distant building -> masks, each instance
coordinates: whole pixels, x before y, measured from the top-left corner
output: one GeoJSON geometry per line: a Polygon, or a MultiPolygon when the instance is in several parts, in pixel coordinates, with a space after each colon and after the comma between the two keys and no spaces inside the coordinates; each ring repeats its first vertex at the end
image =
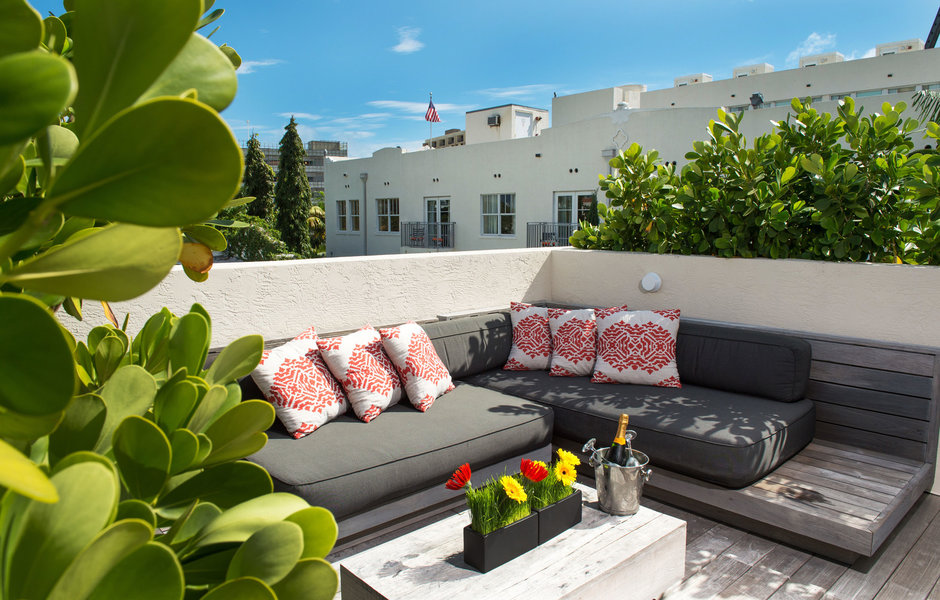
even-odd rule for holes
{"type": "MultiPolygon", "coordinates": [[[[778,71],[766,63],[735,68],[731,78],[714,81],[705,73],[677,78],[673,87],[647,91],[645,84],[624,85],[552,98],[550,128],[547,110],[511,104],[466,112],[465,129],[454,132],[454,146],[448,146],[446,133],[442,152],[434,147],[410,153],[394,147],[380,149],[368,157],[326,161],[327,254],[333,256],[460,250],[506,249],[533,246],[563,245],[587,215],[598,192],[598,176],[610,173],[609,159],[635,142],[681,169],[693,142],[706,139],[706,126],[720,108],[744,115],[740,131],[750,139],[770,131],[773,121],[787,119],[792,97],[809,98],[818,111],[836,113],[839,101],[850,96],[865,115],[882,111],[882,103],[910,102],[913,93],[923,89],[940,90],[940,50],[925,49],[919,39],[880,45],[875,57],[848,61],[838,53],[803,58],[800,67],[778,71]],[[458,132],[464,135],[464,144],[455,143],[458,132]]],[[[917,148],[931,142],[914,135],[917,148]]]]}
{"type": "MultiPolygon", "coordinates": [[[[317,140],[308,142],[305,153],[304,163],[307,177],[311,192],[324,191],[324,171],[325,157],[347,157],[347,142],[317,140]]],[[[261,150],[264,155],[265,162],[277,173],[279,164],[279,147],[262,146],[261,150]]],[[[247,154],[247,146],[242,147],[243,154],[247,154]]]]}
{"type": "Polygon", "coordinates": [[[466,144],[465,137],[466,131],[458,129],[447,129],[443,135],[424,140],[423,146],[433,149],[454,146],[461,146],[466,144]]]}

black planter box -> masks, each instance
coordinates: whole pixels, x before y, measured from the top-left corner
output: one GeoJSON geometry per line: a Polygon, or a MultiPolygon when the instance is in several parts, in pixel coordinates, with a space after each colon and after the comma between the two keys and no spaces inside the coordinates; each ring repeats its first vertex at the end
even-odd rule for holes
{"type": "Polygon", "coordinates": [[[484,573],[489,571],[537,547],[539,540],[539,522],[537,514],[533,513],[504,527],[485,535],[479,533],[472,529],[469,525],[464,528],[464,559],[467,564],[484,573]]]}
{"type": "Polygon", "coordinates": [[[582,518],[582,494],[580,490],[575,490],[572,494],[561,500],[536,511],[538,515],[538,541],[540,545],[580,522],[582,518]]]}

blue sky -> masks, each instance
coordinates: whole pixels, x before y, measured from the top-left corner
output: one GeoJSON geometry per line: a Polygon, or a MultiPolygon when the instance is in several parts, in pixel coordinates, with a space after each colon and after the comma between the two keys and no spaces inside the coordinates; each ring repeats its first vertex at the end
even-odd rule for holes
{"type": "MultiPolygon", "coordinates": [[[[524,2],[480,0],[468,2],[405,0],[378,2],[345,0],[217,0],[214,8],[226,9],[213,40],[236,48],[243,60],[236,101],[223,114],[241,142],[256,131],[265,145],[276,145],[291,114],[296,115],[302,140],[321,139],[348,141],[350,156],[367,156],[380,147],[399,145],[415,151],[429,132],[423,117],[432,91],[442,122],[434,125],[435,134],[464,126],[464,112],[511,102],[550,109],[553,92],[560,95],[630,83],[645,83],[651,90],[671,86],[674,76],[707,71],[717,79],[729,77],[735,66],[768,61],[778,70],[795,66],[798,55],[836,50],[853,59],[873,52],[876,44],[913,38],[925,39],[938,9],[937,2],[924,0],[865,1],[689,0],[650,2],[645,0],[524,2]]],[[[62,12],[60,2],[33,2],[42,15],[62,12]]]]}

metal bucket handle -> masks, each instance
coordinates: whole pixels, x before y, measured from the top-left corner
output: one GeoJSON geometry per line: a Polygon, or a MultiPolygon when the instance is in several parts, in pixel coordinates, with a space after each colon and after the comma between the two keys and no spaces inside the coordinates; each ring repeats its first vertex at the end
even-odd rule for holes
{"type": "MultiPolygon", "coordinates": [[[[589,454],[589,459],[588,461],[591,467],[595,469],[606,462],[599,454],[599,450],[595,447],[596,442],[596,438],[591,438],[582,448],[582,453],[589,454]]],[[[648,482],[652,473],[651,467],[645,466],[640,469],[644,482],[648,482]]],[[[635,432],[633,432],[635,437],[635,432]]]]}

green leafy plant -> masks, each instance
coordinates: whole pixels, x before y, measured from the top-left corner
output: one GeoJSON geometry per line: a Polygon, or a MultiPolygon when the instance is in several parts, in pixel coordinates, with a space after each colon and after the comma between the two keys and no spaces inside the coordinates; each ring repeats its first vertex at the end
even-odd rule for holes
{"type": "MultiPolygon", "coordinates": [[[[820,112],[794,98],[791,117],[776,124],[774,132],[756,138],[750,148],[739,129],[742,116],[718,110],[718,119],[708,123],[709,140],[694,143],[680,176],[658,162],[658,155],[634,145],[610,161],[617,173],[600,179],[610,206],[598,206],[602,222],[598,227],[585,223],[570,239],[576,247],[727,256],[940,264],[940,207],[940,156],[913,151],[912,134],[919,129],[917,120],[900,118],[907,105],[882,105],[882,113],[862,117],[849,97],[841,102],[836,116],[820,112]]],[[[937,139],[940,130],[935,123],[927,123],[925,136],[937,139]]]]}
{"type": "Polygon", "coordinates": [[[242,459],[264,445],[274,410],[265,402],[241,399],[235,379],[250,372],[261,357],[262,339],[253,335],[234,341],[205,369],[211,333],[210,316],[198,304],[180,318],[165,310],[150,318],[134,339],[115,324],[95,328],[78,343],[51,313],[58,305],[80,319],[82,299],[111,301],[131,299],[158,284],[179,259],[192,279],[206,279],[213,249],[225,248],[214,218],[219,209],[246,202],[233,199],[242,175],[241,151],[219,113],[235,97],[237,53],[196,33],[222,15],[200,0],[66,0],[67,14],[43,19],[23,0],[8,0],[0,6],[0,312],[0,598],[180,598],[185,597],[332,598],[337,576],[323,558],[335,542],[336,526],[331,513],[288,494],[273,494],[269,474],[242,459]]]}
{"type": "Polygon", "coordinates": [[[471,518],[471,528],[483,536],[529,515],[531,511],[527,495],[518,475],[514,476],[504,475],[498,478],[491,478],[478,488],[474,488],[470,480],[472,474],[469,464],[465,463],[458,468],[444,486],[455,491],[463,488],[471,518]]]}
{"type": "Polygon", "coordinates": [[[264,261],[277,260],[288,256],[288,248],[281,240],[279,231],[266,219],[244,215],[238,215],[237,219],[245,221],[246,227],[232,230],[228,235],[228,245],[227,254],[245,261],[264,261]]]}
{"type": "Polygon", "coordinates": [[[313,256],[313,251],[310,242],[310,234],[307,220],[310,216],[311,202],[311,193],[304,166],[305,153],[301,139],[297,132],[295,120],[292,116],[289,123],[285,128],[285,133],[280,142],[279,166],[275,189],[276,225],[282,240],[290,251],[302,258],[313,256]]]}
{"type": "Polygon", "coordinates": [[[272,168],[265,162],[264,156],[256,133],[250,139],[247,145],[245,168],[241,195],[255,198],[246,208],[246,214],[268,220],[273,220],[274,214],[274,205],[273,200],[274,194],[275,174],[272,168]]]}

